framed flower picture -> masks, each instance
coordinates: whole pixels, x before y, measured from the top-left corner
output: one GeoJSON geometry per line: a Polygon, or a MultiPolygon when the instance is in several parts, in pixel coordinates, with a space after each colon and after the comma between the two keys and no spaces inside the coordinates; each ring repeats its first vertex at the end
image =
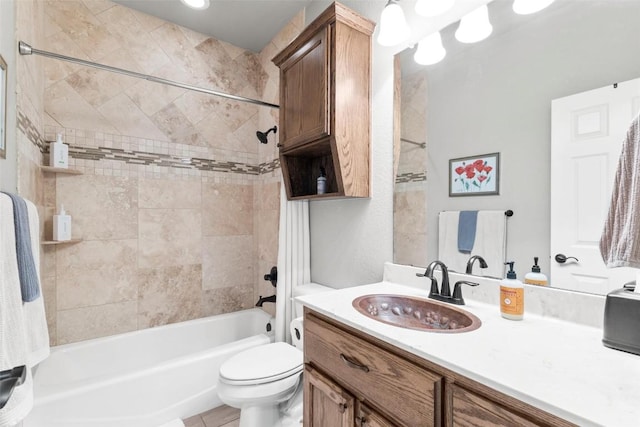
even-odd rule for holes
{"type": "Polygon", "coordinates": [[[449,197],[468,196],[495,195],[499,195],[499,181],[500,153],[487,154],[453,159],[449,160],[449,197]]]}

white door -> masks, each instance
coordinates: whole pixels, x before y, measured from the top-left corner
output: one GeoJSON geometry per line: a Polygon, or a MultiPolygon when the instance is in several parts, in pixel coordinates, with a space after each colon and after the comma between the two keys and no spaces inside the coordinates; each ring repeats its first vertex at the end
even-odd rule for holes
{"type": "Polygon", "coordinates": [[[632,120],[640,111],[640,78],[558,99],[552,101],[551,190],[551,285],[567,289],[592,293],[604,294],[634,279],[636,269],[626,268],[606,269],[599,250],[599,243],[610,201],[611,191],[622,144],[632,120]],[[570,258],[564,264],[555,260],[558,253],[570,258]]]}

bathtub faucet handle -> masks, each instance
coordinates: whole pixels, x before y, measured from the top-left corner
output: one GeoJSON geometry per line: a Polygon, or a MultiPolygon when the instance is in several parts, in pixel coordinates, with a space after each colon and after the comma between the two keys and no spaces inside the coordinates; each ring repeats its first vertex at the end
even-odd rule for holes
{"type": "Polygon", "coordinates": [[[277,267],[273,266],[271,269],[269,274],[265,274],[264,276],[264,280],[266,281],[270,281],[273,286],[276,287],[277,285],[277,267]]]}

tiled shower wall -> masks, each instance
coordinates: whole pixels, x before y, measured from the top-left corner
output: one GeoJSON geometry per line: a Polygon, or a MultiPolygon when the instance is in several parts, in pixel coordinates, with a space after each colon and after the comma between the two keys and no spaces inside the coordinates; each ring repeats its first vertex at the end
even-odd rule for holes
{"type": "MultiPolygon", "coordinates": [[[[394,262],[401,264],[420,266],[425,266],[427,262],[426,208],[427,204],[426,190],[427,168],[427,148],[405,141],[401,141],[400,156],[394,191],[394,262]]],[[[401,138],[418,143],[425,143],[427,135],[427,71],[418,71],[407,75],[403,75],[401,83],[401,138]]]]}
{"type": "MultiPolygon", "coordinates": [[[[74,237],[81,242],[45,248],[42,271],[52,344],[61,344],[252,307],[260,295],[271,295],[275,289],[261,279],[277,261],[280,173],[274,135],[266,146],[257,142],[256,130],[263,131],[277,123],[277,110],[182,90],[44,58],[44,139],[51,142],[59,132],[70,145],[70,167],[83,171],[83,175],[44,174],[45,238],[50,239],[52,214],[61,203],[72,217],[74,237]]],[[[278,71],[269,60],[301,31],[305,20],[300,13],[258,55],[105,0],[63,1],[44,2],[45,50],[278,104],[278,71]]],[[[263,307],[274,314],[272,303],[263,307]]]]}

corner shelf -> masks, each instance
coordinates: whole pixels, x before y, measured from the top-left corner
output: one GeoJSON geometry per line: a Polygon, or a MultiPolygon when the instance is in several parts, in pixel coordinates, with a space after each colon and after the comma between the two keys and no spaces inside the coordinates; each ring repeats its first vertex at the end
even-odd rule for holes
{"type": "Polygon", "coordinates": [[[48,245],[56,245],[69,244],[73,244],[78,243],[82,241],[82,239],[70,239],[72,240],[60,241],[43,241],[42,240],[41,245],[45,246],[48,245]]]}
{"type": "Polygon", "coordinates": [[[58,173],[62,174],[79,175],[80,175],[84,173],[80,171],[79,170],[66,168],[61,168],[49,166],[42,166],[40,167],[43,172],[58,173]]]}

